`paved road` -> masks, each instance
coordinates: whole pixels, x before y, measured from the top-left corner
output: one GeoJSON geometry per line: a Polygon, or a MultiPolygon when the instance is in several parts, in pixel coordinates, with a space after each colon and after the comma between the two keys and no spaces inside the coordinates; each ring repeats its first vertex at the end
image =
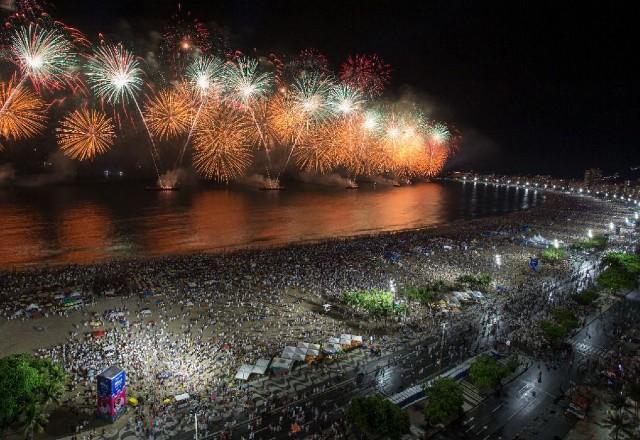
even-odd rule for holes
{"type": "Polygon", "coordinates": [[[570,340],[575,349],[563,368],[549,369],[542,363],[535,363],[522,375],[504,387],[499,395],[492,396],[485,400],[475,409],[467,413],[463,419],[437,438],[442,439],[478,439],[482,440],[497,439],[560,439],[565,437],[571,426],[564,417],[562,408],[558,405],[564,392],[570,387],[570,381],[581,382],[586,378],[578,372],[578,366],[605,354],[619,338],[612,334],[613,327],[624,319],[619,313],[630,305],[624,302],[619,302],[591,322],[570,340]],[[569,364],[570,358],[573,362],[571,368],[569,364]]]}

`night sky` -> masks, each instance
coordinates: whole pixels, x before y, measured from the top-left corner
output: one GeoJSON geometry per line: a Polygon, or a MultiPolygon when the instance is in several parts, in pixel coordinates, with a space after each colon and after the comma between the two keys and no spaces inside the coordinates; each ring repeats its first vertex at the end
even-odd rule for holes
{"type": "MultiPolygon", "coordinates": [[[[640,157],[637,153],[640,100],[636,71],[632,70],[637,54],[633,34],[638,10],[614,10],[604,2],[590,10],[574,7],[528,1],[529,6],[491,6],[483,2],[361,1],[267,1],[194,0],[183,2],[183,8],[190,10],[205,23],[215,23],[229,33],[232,45],[248,53],[254,48],[265,54],[273,50],[293,54],[305,47],[314,47],[328,55],[334,70],[349,53],[377,53],[393,66],[393,80],[387,94],[394,98],[409,95],[433,110],[432,115],[456,125],[464,136],[461,150],[449,167],[511,173],[543,173],[578,176],[585,167],[599,166],[610,172],[640,164],[640,157]]],[[[132,32],[142,37],[151,30],[160,30],[176,8],[176,1],[154,0],[85,0],[81,1],[59,0],[53,14],[94,37],[97,32],[132,32]]]]}

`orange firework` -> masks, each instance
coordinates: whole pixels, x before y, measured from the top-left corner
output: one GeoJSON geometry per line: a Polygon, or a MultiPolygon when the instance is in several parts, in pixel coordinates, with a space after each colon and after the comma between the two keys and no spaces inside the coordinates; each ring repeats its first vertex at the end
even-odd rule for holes
{"type": "Polygon", "coordinates": [[[332,135],[334,142],[338,143],[340,147],[335,149],[336,153],[336,161],[343,167],[353,176],[364,175],[373,175],[378,174],[383,171],[383,163],[386,158],[382,153],[381,145],[376,132],[366,125],[366,115],[360,114],[355,114],[341,120],[334,124],[334,132],[332,135]]]}
{"type": "Polygon", "coordinates": [[[178,137],[188,132],[192,121],[192,111],[193,107],[192,102],[182,86],[176,89],[164,90],[159,92],[146,103],[144,115],[148,126],[153,135],[162,140],[178,137]]]}
{"type": "Polygon", "coordinates": [[[91,159],[107,151],[112,145],[115,138],[114,127],[112,120],[100,111],[94,110],[81,109],[73,111],[64,118],[57,129],[57,135],[58,143],[63,153],[68,157],[78,160],[84,160],[91,159]]]}
{"type": "Polygon", "coordinates": [[[416,171],[418,175],[425,177],[433,177],[441,171],[445,164],[449,156],[450,152],[449,146],[446,144],[434,142],[429,142],[422,153],[420,162],[417,164],[416,171]]]}
{"type": "Polygon", "coordinates": [[[303,113],[301,111],[297,111],[291,99],[288,95],[275,95],[269,102],[269,106],[273,115],[273,129],[279,139],[285,144],[289,144],[293,143],[297,135],[304,126],[305,120],[303,113]]]}
{"type": "Polygon", "coordinates": [[[251,152],[250,131],[243,113],[229,106],[219,103],[211,103],[206,106],[194,130],[194,167],[207,178],[223,182],[228,182],[243,175],[251,163],[252,156],[251,152]]]}
{"type": "Polygon", "coordinates": [[[335,137],[335,130],[329,123],[306,133],[302,142],[298,142],[298,148],[292,152],[297,165],[303,172],[315,172],[323,174],[331,171],[338,165],[342,147],[340,139],[335,137]]]}
{"type": "Polygon", "coordinates": [[[279,133],[276,126],[276,121],[278,116],[276,112],[276,108],[272,105],[270,101],[262,100],[254,104],[250,112],[243,112],[244,116],[247,121],[248,134],[250,138],[249,140],[251,144],[259,148],[263,148],[268,152],[272,150],[276,145],[280,143],[279,133]]]}
{"type": "Polygon", "coordinates": [[[0,83],[0,136],[5,139],[10,140],[18,140],[32,137],[40,133],[45,128],[47,119],[45,103],[36,94],[24,87],[16,87],[12,79],[6,83],[0,83]]]}

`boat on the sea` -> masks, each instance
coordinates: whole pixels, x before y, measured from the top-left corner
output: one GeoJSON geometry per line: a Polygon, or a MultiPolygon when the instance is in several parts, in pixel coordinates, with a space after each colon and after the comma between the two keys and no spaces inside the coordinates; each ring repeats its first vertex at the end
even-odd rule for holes
{"type": "Polygon", "coordinates": [[[359,189],[359,186],[356,181],[349,179],[348,179],[346,184],[345,189],[350,190],[354,190],[359,189]]]}
{"type": "Polygon", "coordinates": [[[285,189],[284,186],[280,185],[280,183],[279,179],[274,179],[269,178],[265,179],[264,183],[259,189],[263,191],[276,191],[285,189]]]}

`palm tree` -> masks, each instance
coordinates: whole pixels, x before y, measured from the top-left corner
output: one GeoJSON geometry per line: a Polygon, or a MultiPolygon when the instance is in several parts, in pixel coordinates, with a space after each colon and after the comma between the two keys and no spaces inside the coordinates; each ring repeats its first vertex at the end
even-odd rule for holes
{"type": "Polygon", "coordinates": [[[626,417],[622,413],[618,412],[610,412],[605,419],[601,422],[601,425],[611,430],[610,434],[614,435],[615,440],[619,439],[620,434],[627,435],[632,435],[633,429],[633,423],[626,417]]]}
{"type": "Polygon", "coordinates": [[[628,395],[634,402],[635,410],[635,415],[638,419],[638,412],[640,400],[640,381],[633,381],[635,382],[628,383],[626,388],[628,395]]]}
{"type": "Polygon", "coordinates": [[[45,386],[41,389],[40,402],[43,407],[47,407],[50,403],[60,404],[60,398],[64,391],[64,386],[62,383],[55,381],[48,381],[45,386]]]}
{"type": "Polygon", "coordinates": [[[617,393],[610,399],[610,404],[618,413],[622,413],[628,406],[627,401],[627,399],[625,395],[621,393],[617,393]]]}
{"type": "Polygon", "coordinates": [[[33,402],[24,410],[22,422],[24,427],[25,438],[29,439],[33,439],[35,433],[42,433],[48,421],[48,415],[44,411],[44,406],[38,403],[33,402]]]}

